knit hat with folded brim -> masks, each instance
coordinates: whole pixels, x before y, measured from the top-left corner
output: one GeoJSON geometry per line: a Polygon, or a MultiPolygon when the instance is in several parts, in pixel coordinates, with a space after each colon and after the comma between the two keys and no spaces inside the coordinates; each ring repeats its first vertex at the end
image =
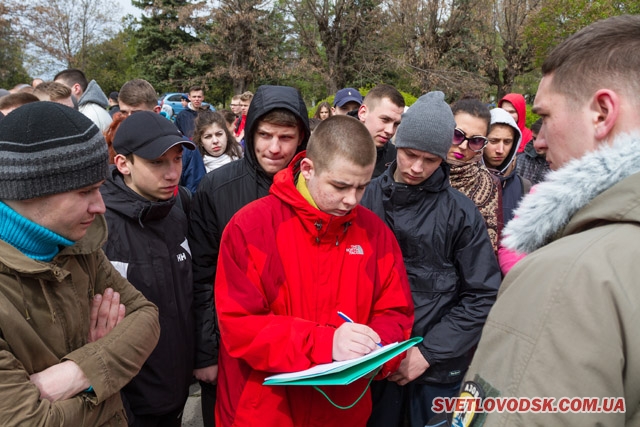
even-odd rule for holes
{"type": "Polygon", "coordinates": [[[25,200],[80,189],[106,179],[108,171],[108,154],[106,142],[98,127],[88,118],[78,111],[57,103],[41,101],[24,105],[11,112],[0,123],[0,200],[25,200]]]}
{"type": "Polygon", "coordinates": [[[402,116],[401,122],[396,133],[395,144],[397,148],[410,148],[434,154],[445,160],[452,143],[454,131],[456,124],[450,106],[445,102],[443,92],[435,91],[421,96],[402,116]]]}

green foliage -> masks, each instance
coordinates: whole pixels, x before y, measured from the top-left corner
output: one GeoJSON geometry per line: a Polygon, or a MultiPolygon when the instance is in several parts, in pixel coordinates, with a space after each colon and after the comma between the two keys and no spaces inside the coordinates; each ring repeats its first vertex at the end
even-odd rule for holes
{"type": "Polygon", "coordinates": [[[90,47],[86,56],[86,66],[84,70],[88,78],[96,80],[100,85],[104,92],[108,94],[113,91],[119,91],[120,87],[127,81],[137,76],[133,68],[134,62],[135,47],[132,41],[133,33],[130,29],[125,29],[117,34],[114,38],[108,40],[95,46],[90,47]]]}
{"type": "Polygon", "coordinates": [[[526,104],[526,127],[531,129],[531,125],[541,117],[531,111],[533,105],[526,104]]]}
{"type": "Polygon", "coordinates": [[[22,45],[14,36],[10,21],[3,19],[0,15],[0,87],[7,89],[11,89],[18,84],[23,83],[30,83],[31,79],[23,66],[23,52],[22,45]]]}
{"type": "MultiPolygon", "coordinates": [[[[335,94],[328,97],[318,100],[317,104],[308,111],[310,118],[314,116],[316,112],[317,108],[319,104],[326,101],[332,106],[334,102],[335,94]]],[[[406,107],[413,105],[417,101],[417,97],[416,97],[411,94],[406,92],[400,91],[404,99],[406,107]]],[[[364,88],[358,88],[358,91],[363,95],[363,99],[369,91],[374,87],[372,86],[364,88]]]]}

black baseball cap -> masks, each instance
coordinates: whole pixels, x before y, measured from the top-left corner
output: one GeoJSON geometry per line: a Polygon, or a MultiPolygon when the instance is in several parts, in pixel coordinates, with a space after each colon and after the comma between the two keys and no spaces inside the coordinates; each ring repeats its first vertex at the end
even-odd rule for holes
{"type": "Polygon", "coordinates": [[[173,123],[157,113],[149,111],[140,111],[131,115],[121,123],[116,132],[112,145],[116,153],[124,155],[133,154],[148,160],[153,160],[159,158],[167,151],[176,145],[181,144],[185,147],[192,150],[196,148],[195,144],[182,134],[173,123]]]}

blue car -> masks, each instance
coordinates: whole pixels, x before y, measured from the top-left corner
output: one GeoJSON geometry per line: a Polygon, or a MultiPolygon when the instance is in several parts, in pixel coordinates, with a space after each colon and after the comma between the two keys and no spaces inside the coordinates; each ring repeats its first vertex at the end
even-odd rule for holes
{"type": "Polygon", "coordinates": [[[162,108],[161,109],[167,113],[170,118],[178,114],[186,108],[182,106],[181,98],[186,95],[182,93],[166,93],[161,96],[158,101],[158,105],[162,108]]]}
{"type": "MultiPolygon", "coordinates": [[[[188,100],[187,94],[176,92],[178,93],[166,93],[161,96],[158,100],[158,104],[161,108],[161,111],[165,111],[170,119],[176,116],[186,108],[182,106],[181,100],[183,96],[188,100]]],[[[202,103],[203,107],[211,106],[206,103],[202,103]]]]}

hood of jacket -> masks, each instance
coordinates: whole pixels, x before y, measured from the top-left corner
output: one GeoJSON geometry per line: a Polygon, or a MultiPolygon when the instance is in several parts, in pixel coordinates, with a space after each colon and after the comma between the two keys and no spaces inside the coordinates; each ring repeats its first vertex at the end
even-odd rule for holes
{"type": "Polygon", "coordinates": [[[622,181],[640,171],[640,158],[637,154],[640,147],[640,132],[618,135],[611,144],[603,144],[598,149],[568,163],[560,169],[549,173],[544,181],[536,185],[536,191],[524,197],[515,213],[515,217],[504,229],[503,247],[521,253],[530,253],[558,238],[606,223],[619,222],[633,222],[640,223],[640,212],[637,202],[640,197],[640,174],[633,180],[622,181]]]}
{"type": "Polygon", "coordinates": [[[168,200],[155,202],[149,200],[136,193],[125,184],[122,176],[115,166],[111,166],[109,175],[107,179],[100,189],[106,205],[111,210],[136,221],[142,226],[147,222],[165,218],[169,213],[175,204],[176,200],[175,196],[168,200]]]}
{"type": "Polygon", "coordinates": [[[509,152],[506,156],[505,160],[495,169],[491,168],[487,165],[490,170],[497,170],[502,175],[506,172],[514,161],[522,138],[522,134],[512,116],[505,110],[501,108],[495,108],[491,110],[491,119],[490,126],[498,124],[510,126],[514,131],[514,140],[509,152]]]}
{"type": "Polygon", "coordinates": [[[250,104],[246,119],[245,130],[245,158],[249,165],[256,170],[259,176],[265,176],[266,174],[256,159],[254,148],[254,133],[257,125],[263,116],[275,109],[281,108],[291,112],[300,119],[303,124],[304,137],[296,152],[297,153],[305,150],[310,134],[308,119],[308,113],[304,102],[299,92],[292,87],[284,86],[279,86],[263,85],[258,88],[250,104]]]}
{"type": "Polygon", "coordinates": [[[88,103],[93,103],[99,105],[105,109],[109,107],[108,99],[100,87],[95,80],[91,80],[83,94],[80,98],[78,102],[79,108],[88,103]]]}
{"type": "MultiPolygon", "coordinates": [[[[522,139],[521,144],[525,144],[531,140],[532,136],[531,130],[526,127],[526,102],[524,96],[520,94],[516,93],[511,93],[504,96],[499,102],[497,107],[502,108],[502,104],[505,100],[513,104],[518,114],[518,118],[517,125],[521,132],[522,139]]],[[[523,147],[519,152],[520,152],[525,148],[523,147]]]]}
{"type": "Polygon", "coordinates": [[[319,241],[329,239],[330,242],[339,241],[347,230],[355,216],[358,209],[362,209],[359,205],[343,216],[337,216],[326,213],[312,206],[302,195],[296,187],[295,182],[298,176],[300,169],[300,161],[305,158],[306,152],[301,152],[293,158],[288,167],[277,173],[274,177],[273,184],[270,189],[270,193],[291,207],[300,219],[308,233],[319,241]]]}
{"type": "Polygon", "coordinates": [[[450,180],[449,176],[450,166],[444,160],[428,179],[417,185],[409,185],[401,183],[395,181],[393,176],[397,168],[397,164],[394,160],[379,178],[382,191],[388,198],[393,194],[394,203],[402,205],[407,205],[415,203],[415,201],[424,198],[426,193],[436,193],[447,189],[450,185],[450,180]]]}

